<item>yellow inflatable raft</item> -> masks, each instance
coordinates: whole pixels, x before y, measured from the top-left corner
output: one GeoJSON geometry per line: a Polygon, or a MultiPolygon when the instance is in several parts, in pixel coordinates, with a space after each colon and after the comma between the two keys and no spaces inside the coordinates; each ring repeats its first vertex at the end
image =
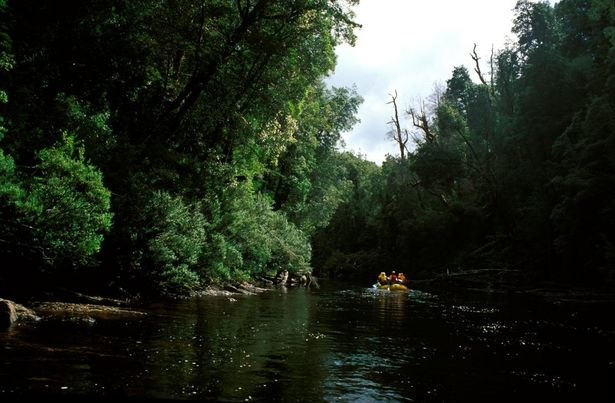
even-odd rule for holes
{"type": "Polygon", "coordinates": [[[407,291],[408,289],[408,287],[402,284],[394,283],[396,284],[386,285],[375,285],[375,288],[382,289],[387,289],[391,291],[407,291]]]}

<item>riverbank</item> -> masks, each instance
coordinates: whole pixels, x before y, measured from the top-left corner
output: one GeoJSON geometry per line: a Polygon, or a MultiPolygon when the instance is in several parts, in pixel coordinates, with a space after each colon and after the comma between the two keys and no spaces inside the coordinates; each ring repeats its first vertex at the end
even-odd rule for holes
{"type": "Polygon", "coordinates": [[[0,328],[8,328],[15,323],[24,322],[35,322],[44,319],[54,318],[65,321],[82,322],[93,322],[100,319],[123,318],[144,316],[148,313],[139,310],[137,307],[130,307],[126,301],[114,300],[109,298],[94,296],[89,296],[81,294],[82,299],[92,302],[79,302],[42,301],[32,303],[27,306],[11,300],[0,298],[0,328]]]}
{"type": "Polygon", "coordinates": [[[82,292],[59,287],[51,288],[31,294],[17,293],[18,298],[6,299],[0,298],[0,328],[6,328],[17,322],[35,321],[47,318],[83,322],[94,321],[100,319],[135,317],[146,315],[140,308],[158,300],[172,300],[196,298],[207,296],[216,297],[227,297],[231,302],[236,301],[235,297],[246,295],[254,295],[275,289],[282,286],[302,286],[318,283],[310,274],[308,282],[303,276],[290,276],[286,273],[282,273],[274,277],[268,278],[263,277],[256,279],[252,283],[247,281],[229,282],[209,285],[185,295],[169,295],[143,298],[139,295],[133,295],[122,299],[108,296],[86,294],[82,292]]]}
{"type": "Polygon", "coordinates": [[[545,298],[556,301],[593,302],[615,302],[615,287],[610,284],[587,284],[548,280],[540,280],[528,278],[527,274],[517,270],[491,269],[483,269],[481,270],[470,270],[455,272],[447,272],[429,279],[414,280],[411,286],[427,291],[439,293],[447,293],[465,291],[492,294],[511,294],[524,295],[545,298]]]}
{"type": "MultiPolygon", "coordinates": [[[[254,295],[273,290],[281,286],[297,286],[306,285],[305,281],[298,276],[290,277],[282,275],[276,277],[256,279],[252,282],[242,281],[208,285],[187,295],[171,295],[143,298],[139,295],[122,298],[88,294],[63,288],[50,289],[45,292],[14,300],[0,298],[0,324],[5,328],[16,322],[38,320],[48,318],[77,321],[95,321],[99,319],[138,317],[146,314],[140,309],[155,301],[198,298],[207,296],[214,297],[227,297],[230,303],[236,301],[239,296],[254,295]]],[[[600,287],[549,281],[529,281],[522,273],[512,270],[497,270],[472,270],[447,273],[428,279],[412,280],[410,288],[437,294],[450,294],[471,292],[498,295],[521,295],[546,299],[555,302],[573,302],[590,303],[615,302],[615,291],[612,287],[604,286],[600,287]]],[[[310,283],[317,285],[316,279],[310,276],[310,283]]]]}

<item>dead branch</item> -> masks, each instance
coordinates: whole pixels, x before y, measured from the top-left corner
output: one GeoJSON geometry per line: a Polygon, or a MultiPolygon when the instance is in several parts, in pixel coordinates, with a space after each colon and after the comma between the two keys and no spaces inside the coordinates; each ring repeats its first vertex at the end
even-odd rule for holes
{"type": "Polygon", "coordinates": [[[410,108],[407,112],[411,117],[413,126],[423,131],[425,140],[430,143],[434,142],[436,138],[430,127],[425,108],[424,102],[420,102],[420,110],[418,111],[414,108],[410,108]]]}
{"type": "Polygon", "coordinates": [[[394,115],[388,123],[393,126],[392,136],[393,140],[397,143],[400,149],[400,153],[401,159],[405,159],[405,155],[408,150],[406,146],[408,139],[409,135],[407,130],[405,129],[402,130],[399,118],[397,102],[397,91],[395,90],[395,95],[389,94],[391,101],[386,104],[393,104],[394,111],[394,115]]]}
{"type": "Polygon", "coordinates": [[[479,79],[483,85],[488,85],[486,81],[483,76],[482,71],[481,72],[479,61],[480,59],[476,52],[477,44],[474,44],[473,50],[471,54],[470,55],[472,59],[475,63],[475,67],[474,70],[478,75],[479,79]]]}
{"type": "Polygon", "coordinates": [[[492,43],[492,46],[490,58],[490,87],[493,94],[494,86],[494,47],[492,43]]]}

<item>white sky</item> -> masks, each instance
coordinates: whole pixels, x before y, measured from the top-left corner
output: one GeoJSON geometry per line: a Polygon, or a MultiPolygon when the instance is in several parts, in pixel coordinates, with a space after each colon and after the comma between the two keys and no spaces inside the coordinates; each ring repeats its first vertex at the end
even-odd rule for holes
{"type": "Polygon", "coordinates": [[[517,0],[361,0],[360,6],[355,7],[356,21],[364,26],[357,33],[357,41],[355,47],[344,45],[337,48],[338,61],[335,73],[327,81],[336,87],[357,85],[357,92],[365,99],[357,114],[361,120],[350,133],[344,134],[347,149],[363,154],[366,158],[381,164],[386,154],[399,155],[399,148],[385,136],[390,127],[386,124],[392,117],[392,105],[386,105],[390,98],[388,94],[397,90],[400,113],[420,98],[426,99],[437,82],[444,84],[450,77],[454,66],[465,65],[472,74],[473,80],[477,81],[470,56],[474,43],[478,44],[477,51],[483,63],[482,73],[488,74],[487,62],[493,45],[496,51],[502,48],[507,38],[512,38],[511,30],[513,15],[512,11],[517,0]]]}

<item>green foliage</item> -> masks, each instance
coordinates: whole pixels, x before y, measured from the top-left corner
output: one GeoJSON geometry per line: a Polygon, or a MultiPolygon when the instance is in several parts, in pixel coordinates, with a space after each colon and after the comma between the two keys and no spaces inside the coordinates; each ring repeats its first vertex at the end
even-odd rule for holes
{"type": "Polygon", "coordinates": [[[248,275],[269,274],[282,270],[288,270],[292,272],[309,269],[311,248],[307,236],[285,218],[285,213],[272,211],[271,203],[267,198],[253,193],[245,186],[238,185],[228,191],[227,195],[230,205],[229,211],[224,218],[225,230],[227,237],[235,246],[241,258],[241,267],[230,268],[248,275]]]}
{"type": "Polygon", "coordinates": [[[357,121],[355,115],[362,99],[355,91],[343,88],[326,89],[323,84],[319,84],[307,92],[304,98],[296,105],[291,105],[291,111],[295,116],[297,124],[294,136],[295,140],[280,157],[278,168],[271,171],[266,188],[271,190],[277,207],[281,208],[293,223],[310,236],[318,229],[326,226],[337,208],[346,198],[350,189],[350,183],[340,174],[342,169],[336,148],[340,141],[342,132],[350,129],[357,121]]]}
{"type": "MultiPolygon", "coordinates": [[[[2,182],[5,186],[13,180],[15,175],[15,165],[13,160],[10,156],[6,155],[0,149],[0,178],[2,178],[2,182]]],[[[1,194],[7,195],[3,197],[6,197],[14,192],[8,190],[10,186],[4,189],[1,194]]]]}
{"type": "Polygon", "coordinates": [[[445,96],[448,100],[459,112],[462,116],[466,116],[468,104],[472,93],[473,84],[468,71],[465,66],[454,67],[452,77],[447,82],[447,88],[445,96]]]}
{"type": "Polygon", "coordinates": [[[440,139],[447,141],[452,138],[461,134],[465,134],[468,130],[466,121],[460,113],[458,108],[454,106],[451,102],[443,101],[437,106],[436,113],[437,128],[440,139]]]}
{"type": "Polygon", "coordinates": [[[0,231],[0,241],[7,247],[6,243],[10,244],[10,240],[13,235],[9,223],[14,220],[17,208],[25,197],[21,182],[17,176],[14,162],[10,155],[6,155],[0,149],[0,218],[3,225],[0,231]]]}
{"type": "Polygon", "coordinates": [[[439,143],[426,143],[421,145],[417,151],[413,166],[413,169],[419,177],[422,186],[429,189],[437,188],[449,189],[454,183],[463,173],[463,166],[460,154],[458,150],[451,146],[439,143]]]}
{"type": "Polygon", "coordinates": [[[271,210],[271,201],[252,190],[250,184],[235,182],[224,190],[220,204],[211,199],[200,202],[191,202],[184,197],[171,195],[166,192],[157,191],[152,194],[142,196],[143,206],[139,211],[137,218],[131,221],[128,230],[131,234],[131,258],[124,276],[132,275],[135,282],[140,283],[142,290],[172,294],[184,294],[197,289],[205,283],[246,280],[259,275],[271,275],[283,269],[293,272],[309,269],[311,247],[307,238],[302,232],[287,220],[283,213],[271,210]]]}
{"type": "Polygon", "coordinates": [[[561,172],[552,179],[551,185],[560,196],[551,213],[550,219],[553,223],[555,234],[554,244],[557,252],[562,256],[563,270],[570,274],[580,266],[587,272],[601,271],[612,279],[615,272],[615,264],[611,257],[614,236],[613,229],[615,222],[615,182],[612,174],[615,170],[612,157],[615,152],[615,75],[607,83],[604,95],[595,98],[588,108],[584,115],[578,114],[573,122],[554,145],[554,151],[560,162],[561,172]],[[587,256],[587,251],[593,252],[587,256]]]}
{"type": "Polygon", "coordinates": [[[83,150],[75,146],[73,137],[65,135],[63,141],[52,148],[44,149],[39,152],[40,161],[32,175],[24,175],[24,179],[20,178],[12,158],[0,152],[0,199],[3,225],[2,238],[8,257],[25,254],[39,264],[50,266],[76,265],[90,262],[90,258],[100,250],[104,235],[111,228],[110,192],[104,187],[101,172],[86,162],[83,157],[83,150]]]}
{"type": "Polygon", "coordinates": [[[204,251],[202,260],[203,264],[204,279],[210,283],[217,283],[240,278],[243,279],[246,273],[242,270],[243,264],[243,256],[235,243],[226,235],[220,232],[215,231],[210,234],[204,251]]]}
{"type": "Polygon", "coordinates": [[[547,1],[538,2],[534,2],[527,0],[519,0],[516,5],[514,11],[515,13],[514,24],[511,31],[518,36],[518,47],[519,51],[523,57],[529,57],[534,51],[556,46],[559,39],[559,27],[556,20],[554,11],[547,1]]]}
{"type": "Polygon", "coordinates": [[[33,228],[33,241],[38,245],[46,260],[51,264],[64,260],[77,263],[84,263],[92,255],[99,251],[105,233],[110,229],[112,216],[110,212],[110,193],[104,186],[100,171],[85,162],[83,155],[83,150],[75,146],[73,137],[65,135],[63,142],[50,149],[44,149],[39,152],[40,163],[37,168],[37,172],[28,188],[28,197],[21,207],[24,211],[26,220],[33,228]]]}
{"type": "MultiPolygon", "coordinates": [[[[360,98],[350,89],[326,89],[321,80],[335,67],[335,45],[355,40],[352,7],[358,1],[213,1],[197,3],[186,0],[170,2],[122,0],[110,3],[88,0],[77,3],[63,0],[53,6],[38,2],[9,0],[0,20],[0,66],[11,71],[0,74],[0,100],[7,101],[2,167],[3,218],[15,224],[6,231],[22,235],[15,239],[27,240],[26,218],[37,221],[35,233],[51,263],[63,258],[76,264],[99,249],[105,228],[103,194],[94,195],[93,179],[81,183],[76,179],[88,177],[85,167],[104,172],[105,184],[114,194],[112,210],[116,219],[100,255],[112,280],[136,291],[149,287],[147,292],[185,293],[208,282],[231,281],[281,269],[309,270],[310,248],[308,237],[313,228],[325,226],[346,193],[347,184],[336,177],[335,154],[341,131],[351,128],[360,98]],[[74,135],[77,157],[55,146],[64,130],[74,135]],[[59,220],[80,223],[74,235],[61,226],[59,220]],[[84,190],[90,204],[80,199],[72,185],[84,190]],[[90,215],[91,223],[78,215],[71,205],[90,215]],[[48,209],[54,210],[48,223],[40,215],[48,209]],[[15,168],[37,166],[39,154],[43,162],[38,170],[15,168]],[[81,244],[71,237],[81,232],[81,244]],[[58,207],[48,206],[58,200],[58,207]]],[[[18,253],[27,257],[37,253],[25,249],[18,253]]]]}
{"type": "Polygon", "coordinates": [[[158,191],[151,194],[143,209],[135,228],[144,246],[143,255],[143,261],[134,263],[139,266],[146,272],[146,277],[152,281],[155,287],[167,293],[181,293],[194,289],[201,283],[196,271],[198,266],[205,242],[205,230],[207,224],[204,217],[200,212],[200,204],[186,204],[181,197],[174,197],[165,192],[158,191]]]}
{"type": "Polygon", "coordinates": [[[378,247],[380,243],[378,237],[385,234],[379,230],[377,222],[383,213],[382,209],[383,201],[379,200],[381,194],[381,170],[373,163],[347,152],[340,155],[338,162],[340,167],[337,171],[346,181],[350,188],[347,195],[337,208],[331,217],[327,226],[317,229],[313,237],[314,256],[313,263],[320,272],[332,275],[350,275],[373,270],[377,263],[382,257],[378,247]]]}
{"type": "Polygon", "coordinates": [[[85,150],[92,159],[100,160],[102,156],[109,154],[113,149],[117,141],[109,124],[110,112],[106,110],[102,111],[95,111],[92,106],[79,101],[75,96],[69,96],[59,93],[55,101],[61,116],[66,116],[64,126],[79,139],[83,142],[85,150]]]}

